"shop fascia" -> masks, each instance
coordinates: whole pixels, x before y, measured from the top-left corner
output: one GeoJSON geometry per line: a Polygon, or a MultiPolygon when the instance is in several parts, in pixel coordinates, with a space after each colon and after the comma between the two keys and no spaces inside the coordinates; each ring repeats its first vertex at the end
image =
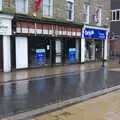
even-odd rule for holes
{"type": "Polygon", "coordinates": [[[64,25],[59,25],[59,23],[57,24],[51,24],[53,23],[48,24],[44,23],[40,23],[21,21],[16,21],[16,29],[15,33],[18,34],[27,34],[25,35],[29,34],[40,35],[44,35],[59,36],[70,36],[77,37],[81,37],[81,32],[82,34],[81,29],[82,27],[73,26],[69,25],[66,25],[62,24],[64,25]]]}
{"type": "Polygon", "coordinates": [[[91,39],[102,40],[106,40],[108,35],[109,29],[108,28],[104,28],[100,27],[102,28],[98,27],[88,26],[85,25],[83,29],[82,35],[84,39],[91,39]]]}
{"type": "Polygon", "coordinates": [[[9,35],[7,36],[12,35],[12,26],[11,22],[13,18],[13,16],[11,15],[4,14],[0,14],[0,35],[9,35]]]}

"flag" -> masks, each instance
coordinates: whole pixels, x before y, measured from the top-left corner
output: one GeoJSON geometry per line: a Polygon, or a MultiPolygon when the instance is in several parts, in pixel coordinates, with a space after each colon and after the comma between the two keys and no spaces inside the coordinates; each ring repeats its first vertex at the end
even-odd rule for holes
{"type": "Polygon", "coordinates": [[[33,15],[36,16],[36,15],[39,10],[42,3],[42,0],[36,0],[36,2],[33,0],[31,1],[35,2],[34,10],[33,11],[33,15]]]}

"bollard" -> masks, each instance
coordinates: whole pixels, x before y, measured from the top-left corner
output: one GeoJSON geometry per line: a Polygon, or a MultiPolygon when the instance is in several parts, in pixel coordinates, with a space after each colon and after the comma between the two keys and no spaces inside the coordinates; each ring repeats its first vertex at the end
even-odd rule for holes
{"type": "Polygon", "coordinates": [[[104,63],[104,59],[102,59],[102,67],[105,67],[104,63]]]}
{"type": "Polygon", "coordinates": [[[119,65],[120,63],[120,49],[118,54],[119,56],[119,65]]]}

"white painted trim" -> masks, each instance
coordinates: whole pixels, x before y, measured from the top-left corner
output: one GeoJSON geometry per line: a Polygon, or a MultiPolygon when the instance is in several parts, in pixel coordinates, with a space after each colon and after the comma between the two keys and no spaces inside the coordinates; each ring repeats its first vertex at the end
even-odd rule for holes
{"type": "Polygon", "coordinates": [[[106,30],[106,31],[110,28],[106,28],[94,26],[84,25],[84,29],[87,28],[95,29],[102,30],[106,30]]]}
{"type": "Polygon", "coordinates": [[[74,0],[66,0],[66,1],[74,3],[74,0]]]}
{"type": "Polygon", "coordinates": [[[12,15],[4,14],[0,14],[0,18],[7,19],[8,19],[12,20],[13,18],[13,16],[12,15]]]}
{"type": "Polygon", "coordinates": [[[108,35],[110,30],[109,29],[106,33],[106,38],[104,44],[104,60],[107,60],[108,58],[108,53],[109,55],[108,51],[109,53],[108,48],[108,38],[109,40],[108,35]]]}
{"type": "Polygon", "coordinates": [[[16,69],[21,69],[28,68],[28,42],[27,37],[16,37],[16,69]]]}
{"type": "Polygon", "coordinates": [[[83,27],[82,32],[81,45],[81,63],[84,63],[85,61],[85,48],[86,50],[85,43],[84,33],[84,29],[83,27]]]}
{"type": "Polygon", "coordinates": [[[3,0],[0,0],[0,10],[2,10],[2,8],[3,0]]]}
{"type": "Polygon", "coordinates": [[[3,71],[6,72],[10,72],[11,70],[11,55],[10,52],[11,54],[10,45],[10,36],[3,36],[3,71]]]}

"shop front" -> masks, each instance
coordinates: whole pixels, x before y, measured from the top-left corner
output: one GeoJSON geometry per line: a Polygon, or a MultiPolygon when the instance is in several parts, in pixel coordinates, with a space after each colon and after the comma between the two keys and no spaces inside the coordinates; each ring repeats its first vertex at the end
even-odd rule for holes
{"type": "Polygon", "coordinates": [[[19,18],[15,18],[13,21],[14,26],[13,31],[15,34],[13,35],[14,39],[14,43],[12,43],[14,53],[13,57],[13,61],[16,61],[16,65],[12,64],[13,68],[17,69],[32,68],[49,66],[58,65],[70,64],[75,63],[79,63],[81,55],[80,57],[81,51],[80,53],[81,43],[81,33],[82,25],[79,25],[67,23],[46,21],[33,19],[19,18]]]}
{"type": "Polygon", "coordinates": [[[101,60],[107,60],[107,43],[108,29],[95,27],[88,26],[84,26],[83,33],[82,41],[83,41],[84,50],[82,54],[83,56],[82,62],[92,61],[101,60]]]}

